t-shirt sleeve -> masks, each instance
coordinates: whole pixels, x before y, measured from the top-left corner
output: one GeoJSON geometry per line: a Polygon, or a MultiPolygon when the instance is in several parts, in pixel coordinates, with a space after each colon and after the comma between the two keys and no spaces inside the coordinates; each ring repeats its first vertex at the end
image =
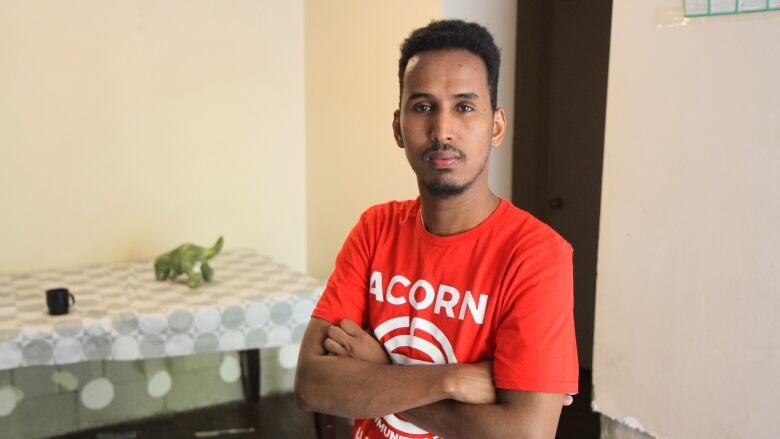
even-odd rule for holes
{"type": "Polygon", "coordinates": [[[360,218],[347,237],[336,259],[334,271],[329,278],[326,287],[311,316],[325,320],[333,324],[338,324],[344,319],[349,319],[354,321],[359,325],[363,327],[367,320],[367,295],[370,253],[368,218],[369,212],[365,212],[360,218]]]}
{"type": "Polygon", "coordinates": [[[521,261],[509,275],[508,299],[503,305],[497,329],[494,368],[495,383],[498,388],[551,393],[577,393],[579,372],[573,314],[573,284],[572,247],[564,241],[540,250],[521,261]]]}

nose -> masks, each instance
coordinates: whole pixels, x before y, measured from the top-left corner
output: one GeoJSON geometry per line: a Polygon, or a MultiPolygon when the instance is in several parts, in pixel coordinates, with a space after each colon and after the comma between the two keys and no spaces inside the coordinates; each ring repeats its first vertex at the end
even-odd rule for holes
{"type": "Polygon", "coordinates": [[[453,114],[445,110],[435,111],[432,120],[430,136],[432,141],[440,143],[451,143],[454,136],[455,126],[453,114]]]}

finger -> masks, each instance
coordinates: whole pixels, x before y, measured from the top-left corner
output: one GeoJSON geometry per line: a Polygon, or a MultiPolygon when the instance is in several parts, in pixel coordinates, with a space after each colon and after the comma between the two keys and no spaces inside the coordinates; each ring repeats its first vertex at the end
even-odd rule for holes
{"type": "Polygon", "coordinates": [[[330,338],[334,340],[344,347],[349,346],[352,337],[343,330],[339,326],[331,325],[328,329],[327,334],[330,338]]]}
{"type": "Polygon", "coordinates": [[[567,395],[569,394],[565,395],[563,403],[563,406],[568,406],[572,405],[574,400],[572,395],[567,395]]]}
{"type": "Polygon", "coordinates": [[[353,321],[348,319],[341,320],[339,327],[342,329],[348,334],[354,337],[358,336],[365,332],[364,330],[353,321]]]}
{"type": "Polygon", "coordinates": [[[330,353],[339,356],[346,356],[347,353],[343,346],[342,346],[337,342],[331,338],[327,338],[324,343],[324,348],[330,353]]]}

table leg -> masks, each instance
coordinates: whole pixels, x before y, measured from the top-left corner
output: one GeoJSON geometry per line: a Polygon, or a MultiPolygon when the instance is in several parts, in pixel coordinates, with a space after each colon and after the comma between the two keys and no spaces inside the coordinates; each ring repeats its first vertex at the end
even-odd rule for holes
{"type": "Polygon", "coordinates": [[[239,354],[241,369],[241,376],[243,391],[245,398],[248,402],[258,402],[260,391],[260,349],[249,349],[240,351],[239,354]]]}

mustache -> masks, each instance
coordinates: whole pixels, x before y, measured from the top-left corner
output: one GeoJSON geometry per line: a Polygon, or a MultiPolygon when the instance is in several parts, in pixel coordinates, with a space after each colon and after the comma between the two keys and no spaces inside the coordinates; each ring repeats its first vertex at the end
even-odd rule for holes
{"type": "Polygon", "coordinates": [[[423,160],[430,160],[432,155],[437,152],[448,151],[457,154],[458,158],[462,160],[466,157],[466,154],[462,151],[456,148],[452,145],[448,143],[434,142],[429,147],[425,149],[421,155],[423,160]]]}

